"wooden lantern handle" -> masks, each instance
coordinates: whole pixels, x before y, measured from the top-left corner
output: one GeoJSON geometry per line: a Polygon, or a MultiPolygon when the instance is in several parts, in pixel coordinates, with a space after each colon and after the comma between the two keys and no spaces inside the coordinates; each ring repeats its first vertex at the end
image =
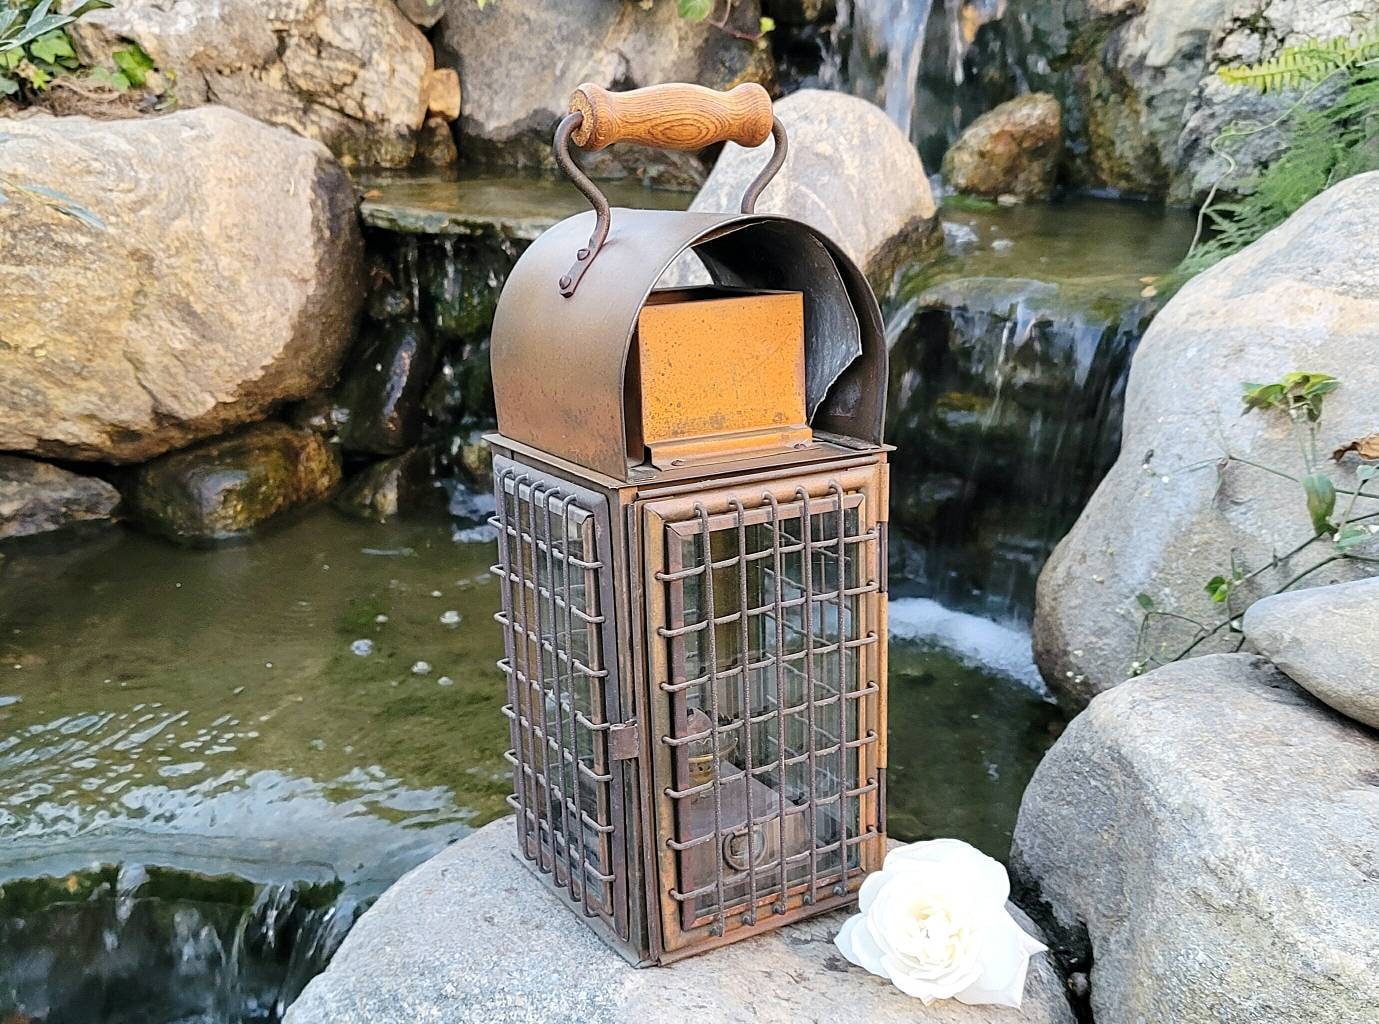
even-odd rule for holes
{"type": "Polygon", "coordinates": [[[584,83],[575,90],[570,101],[570,112],[582,115],[582,122],[570,138],[582,150],[597,151],[618,142],[630,142],[672,150],[694,150],[728,140],[750,148],[761,144],[772,134],[773,114],[769,93],[757,83],[743,83],[727,91],[717,91],[693,84],[677,83],[651,86],[624,92],[611,92],[596,84],[584,83]]]}

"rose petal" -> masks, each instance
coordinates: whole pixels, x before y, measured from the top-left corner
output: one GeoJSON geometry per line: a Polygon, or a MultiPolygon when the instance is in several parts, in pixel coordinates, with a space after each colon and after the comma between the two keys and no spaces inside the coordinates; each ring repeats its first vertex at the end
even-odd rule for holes
{"type": "Polygon", "coordinates": [[[873,974],[883,977],[888,977],[883,966],[884,949],[878,945],[865,917],[859,915],[855,918],[859,922],[851,934],[852,948],[856,958],[851,961],[873,974]]]}
{"type": "Polygon", "coordinates": [[[1006,910],[993,925],[984,938],[979,958],[983,969],[981,975],[969,986],[954,995],[959,1001],[970,1004],[994,1004],[1019,1009],[1022,1002],[1030,957],[1046,950],[1045,946],[1024,931],[1006,910]]]}
{"type": "Polygon", "coordinates": [[[982,896],[995,900],[997,906],[1003,906],[1009,897],[1009,878],[1006,869],[1002,864],[963,841],[955,839],[935,839],[899,847],[889,852],[883,865],[883,870],[894,865],[898,867],[914,864],[937,865],[949,865],[976,875],[973,885],[982,896]]]}
{"type": "Polygon", "coordinates": [[[874,872],[866,877],[859,890],[859,900],[858,907],[860,913],[867,913],[877,893],[884,883],[885,879],[884,871],[874,872]]]}
{"type": "Polygon", "coordinates": [[[835,946],[846,960],[855,965],[862,966],[855,952],[855,932],[862,923],[862,918],[860,914],[855,914],[847,919],[843,924],[834,939],[835,946]]]}

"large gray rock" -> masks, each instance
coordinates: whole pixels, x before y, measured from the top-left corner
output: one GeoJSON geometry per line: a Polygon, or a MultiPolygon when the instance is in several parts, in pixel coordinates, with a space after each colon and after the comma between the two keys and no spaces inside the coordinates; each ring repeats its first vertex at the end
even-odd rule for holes
{"type": "Polygon", "coordinates": [[[1275,595],[1256,602],[1244,615],[1243,630],[1252,645],[1301,686],[1338,712],[1379,730],[1379,578],[1275,595]]]}
{"type": "Polygon", "coordinates": [[[350,340],[363,295],[362,246],[349,179],[323,146],[222,107],[207,107],[152,119],[107,122],[40,116],[0,123],[0,251],[24,254],[0,275],[0,448],[62,458],[139,461],[256,418],[277,402],[305,397],[330,380],[350,340]]]}
{"type": "MultiPolygon", "coordinates": [[[[810,89],[797,92],[775,104],[775,114],[788,131],[788,160],[756,203],[756,213],[782,214],[807,222],[838,242],[853,260],[875,280],[884,277],[905,242],[924,239],[934,231],[935,204],[922,161],[904,133],[879,108],[862,99],[837,92],[810,89]]],[[[729,143],[691,206],[692,211],[736,211],[744,192],[766,161],[773,143],[769,140],[756,150],[729,143]]]]}
{"type": "MultiPolygon", "coordinates": [[[[1023,78],[1031,88],[1055,92],[1066,108],[1077,168],[1085,182],[1187,203],[1203,195],[1227,168],[1209,145],[1233,121],[1270,125],[1301,93],[1287,90],[1264,97],[1256,90],[1229,86],[1215,75],[1220,66],[1268,59],[1285,47],[1357,33],[1379,16],[1379,0],[1244,0],[1014,0],[1003,24],[1023,78]]],[[[1225,184],[1241,182],[1278,153],[1286,136],[1275,126],[1239,140],[1232,152],[1238,167],[1225,184]]]]}
{"type": "MultiPolygon", "coordinates": [[[[1048,683],[1077,704],[1127,678],[1134,662],[1169,659],[1192,642],[1195,625],[1157,616],[1143,638],[1137,594],[1146,594],[1158,608],[1214,625],[1227,613],[1203,592],[1206,582],[1217,575],[1259,573],[1231,598],[1231,616],[1336,553],[1329,543],[1317,542],[1290,558],[1281,558],[1313,534],[1302,486],[1244,461],[1217,465],[1227,454],[1286,473],[1303,476],[1297,433],[1282,412],[1241,414],[1241,383],[1273,381],[1293,370],[1331,372],[1343,382],[1326,400],[1319,441],[1324,452],[1375,430],[1374,395],[1379,389],[1379,361],[1356,354],[1379,351],[1379,264],[1373,259],[1372,240],[1379,231],[1379,172],[1349,179],[1327,191],[1258,242],[1189,282],[1156,317],[1136,351],[1128,381],[1121,454],[1074,526],[1047,563],[1039,580],[1034,627],[1035,655],[1048,683]]],[[[1303,578],[1300,585],[1317,585],[1373,574],[1373,563],[1334,562],[1303,578]]],[[[1330,470],[1338,490],[1354,489],[1353,458],[1330,470]]],[[[1223,630],[1193,653],[1225,649],[1239,639],[1223,630]]],[[[1379,512],[1379,502],[1361,498],[1353,514],[1379,512]]]]}
{"type": "Polygon", "coordinates": [[[114,0],[114,7],[89,13],[69,30],[86,62],[110,65],[112,52],[136,42],[153,60],[180,108],[217,102],[323,142],[344,161],[403,167],[414,155],[414,137],[426,116],[433,55],[426,37],[390,0],[114,0]]]}
{"type": "Polygon", "coordinates": [[[1379,738],[1312,700],[1260,657],[1219,654],[1160,669],[1097,698],[1068,728],[1039,767],[1024,797],[1011,856],[1016,877],[1041,897],[1064,946],[1091,960],[1090,997],[1095,1019],[1113,1024],[1357,1024],[1379,1020],[1379,884],[1379,738]]]}
{"type": "MultiPolygon", "coordinates": [[[[494,2],[482,5],[465,0],[450,4],[437,29],[437,63],[458,69],[465,103],[460,120],[461,155],[468,159],[491,160],[506,166],[554,167],[550,149],[554,126],[567,111],[572,90],[585,81],[619,90],[683,80],[722,90],[745,81],[769,82],[773,73],[770,51],[705,22],[694,23],[678,16],[675,0],[643,5],[633,0],[566,0],[560,3],[494,2]]],[[[595,177],[639,176],[661,184],[692,188],[702,183],[703,168],[691,154],[657,152],[622,144],[580,160],[595,177]]],[[[728,27],[739,33],[756,34],[760,12],[759,0],[737,0],[728,27]]]]}
{"type": "Polygon", "coordinates": [[[118,491],[105,481],[72,473],[48,464],[28,459],[0,455],[0,540],[55,530],[78,522],[109,519],[120,499],[118,491]]]}
{"type": "MultiPolygon", "coordinates": [[[[1073,1024],[1061,983],[1045,955],[1032,961],[1022,1010],[969,1006],[950,1001],[925,1006],[883,981],[845,963],[831,942],[846,914],[846,910],[804,922],[663,968],[634,969],[607,947],[581,919],[516,860],[513,819],[503,819],[477,831],[403,877],[357,923],[324,974],[313,980],[288,1012],[285,1024],[336,1024],[343,1021],[396,1024],[430,1021],[452,1024],[585,1024],[679,1024],[686,1020],[780,1024],[839,1019],[901,1024],[1016,1024],[1023,1021],[1073,1024]]],[[[1034,927],[1016,910],[1021,926],[1034,927]]]]}

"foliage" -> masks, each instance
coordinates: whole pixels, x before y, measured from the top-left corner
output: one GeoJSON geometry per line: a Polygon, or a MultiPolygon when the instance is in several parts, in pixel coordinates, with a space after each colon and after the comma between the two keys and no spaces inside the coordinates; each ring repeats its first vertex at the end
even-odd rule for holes
{"type": "Polygon", "coordinates": [[[1197,238],[1177,272],[1178,283],[1251,244],[1285,220],[1314,197],[1345,178],[1379,168],[1379,36],[1378,32],[1358,39],[1342,39],[1285,49],[1276,57],[1261,64],[1221,69],[1220,76],[1230,83],[1266,91],[1309,85],[1307,89],[1274,120],[1261,124],[1232,124],[1213,141],[1212,149],[1226,159],[1228,168],[1223,181],[1236,167],[1226,147],[1263,131],[1283,127],[1287,138],[1285,151],[1262,171],[1238,184],[1239,198],[1223,198],[1215,185],[1201,208],[1197,238]],[[1314,100],[1323,88],[1338,93],[1318,109],[1314,100]]]}
{"type": "MultiPolygon", "coordinates": [[[[692,22],[704,22],[737,38],[754,43],[760,48],[766,46],[766,37],[775,27],[774,19],[764,16],[759,19],[758,30],[756,35],[740,32],[728,26],[736,0],[723,0],[724,7],[722,17],[715,19],[711,17],[720,0],[675,0],[678,16],[692,22]]],[[[650,9],[654,4],[654,0],[640,0],[640,6],[644,9],[650,9]]]]}
{"type": "Polygon", "coordinates": [[[1196,619],[1180,609],[1160,609],[1149,594],[1137,594],[1136,601],[1143,612],[1132,673],[1139,674],[1157,665],[1183,659],[1206,641],[1225,632],[1240,634],[1240,619],[1249,604],[1242,595],[1265,573],[1286,566],[1289,560],[1320,544],[1328,547],[1322,557],[1269,593],[1285,592],[1325,566],[1345,559],[1379,564],[1379,556],[1372,542],[1379,540],[1379,510],[1356,515],[1356,503],[1361,498],[1379,501],[1379,492],[1365,489],[1379,478],[1379,435],[1375,434],[1341,445],[1331,454],[1329,466],[1319,452],[1319,433],[1326,397],[1340,387],[1340,381],[1325,373],[1291,372],[1274,382],[1242,384],[1243,414],[1257,413],[1287,416],[1299,446],[1302,474],[1296,474],[1229,454],[1217,466],[1239,463],[1297,483],[1313,532],[1290,551],[1249,572],[1232,554],[1230,569],[1210,577],[1202,588],[1213,606],[1223,606],[1225,616],[1212,624],[1196,619]],[[1161,618],[1196,627],[1189,642],[1177,652],[1147,651],[1150,627],[1161,618]],[[1354,471],[1354,488],[1339,487],[1332,473],[1336,465],[1353,453],[1360,460],[1354,471]]]}
{"type": "MultiPolygon", "coordinates": [[[[0,0],[0,97],[16,97],[26,88],[33,93],[43,92],[56,78],[75,75],[83,69],[66,28],[90,11],[113,6],[110,0],[84,0],[68,12],[53,11],[54,0],[0,0]]],[[[113,53],[114,68],[91,68],[87,76],[93,81],[120,91],[143,85],[154,64],[137,43],[113,53]]]]}

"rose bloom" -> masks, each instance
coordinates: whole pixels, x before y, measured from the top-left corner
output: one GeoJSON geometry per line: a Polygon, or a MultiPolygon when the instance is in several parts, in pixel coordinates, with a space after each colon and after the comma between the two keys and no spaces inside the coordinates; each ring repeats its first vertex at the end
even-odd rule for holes
{"type": "Polygon", "coordinates": [[[889,853],[881,870],[867,877],[859,892],[859,913],[846,920],[834,943],[847,960],[893,982],[900,990],[927,1003],[953,997],[964,1003],[1020,1007],[1030,956],[1047,948],[1023,931],[1006,909],[1010,885],[1005,867],[959,839],[940,839],[898,847],[889,853]]]}

